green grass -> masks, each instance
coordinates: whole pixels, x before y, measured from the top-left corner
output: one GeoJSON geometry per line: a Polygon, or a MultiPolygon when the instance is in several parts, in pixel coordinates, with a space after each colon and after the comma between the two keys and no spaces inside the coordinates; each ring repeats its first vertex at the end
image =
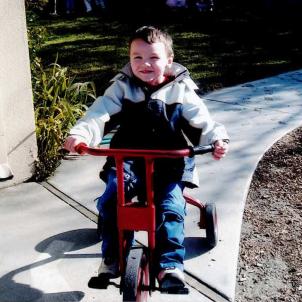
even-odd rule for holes
{"type": "MultiPolygon", "coordinates": [[[[185,65],[203,92],[262,78],[297,69],[302,68],[302,42],[301,37],[302,29],[300,25],[302,9],[285,13],[283,11],[275,12],[242,9],[237,10],[224,8],[211,15],[203,14],[195,15],[175,12],[169,15],[157,12],[149,13],[147,7],[142,6],[138,18],[124,12],[130,2],[125,2],[120,17],[78,17],[71,19],[46,17],[37,19],[34,14],[28,13],[28,25],[37,30],[30,30],[30,53],[32,65],[41,61],[33,59],[37,56],[42,58],[41,72],[37,69],[32,74],[35,102],[37,133],[40,160],[37,164],[36,179],[42,179],[48,176],[56,167],[61,156],[61,147],[69,128],[83,112],[85,105],[89,105],[95,98],[91,97],[81,103],[81,99],[87,97],[87,93],[100,95],[108,85],[109,80],[128,62],[128,38],[135,29],[144,24],[154,24],[167,31],[173,36],[175,56],[175,61],[185,65]],[[73,83],[83,82],[80,91],[73,83]],[[58,62],[56,73],[50,64],[58,62]],[[46,27],[48,34],[43,33],[46,27]],[[87,83],[93,81],[95,85],[87,83]]],[[[237,0],[227,0],[236,3],[242,3],[237,0]]]]}
{"type": "MultiPolygon", "coordinates": [[[[188,68],[193,78],[204,91],[232,85],[273,75],[288,71],[302,68],[301,35],[300,16],[276,14],[267,15],[257,12],[226,10],[217,13],[213,16],[201,15],[197,17],[187,16],[172,16],[161,20],[157,18],[153,23],[169,31],[174,38],[175,60],[188,68]]],[[[45,65],[54,62],[58,53],[58,63],[63,66],[67,66],[76,76],[79,81],[94,81],[96,85],[98,94],[102,93],[108,82],[123,66],[128,60],[127,39],[134,29],[143,24],[142,20],[132,20],[125,22],[112,18],[82,17],[72,19],[57,18],[37,21],[36,26],[44,25],[50,33],[39,54],[45,65]]],[[[147,24],[152,23],[149,18],[147,24]]]]}

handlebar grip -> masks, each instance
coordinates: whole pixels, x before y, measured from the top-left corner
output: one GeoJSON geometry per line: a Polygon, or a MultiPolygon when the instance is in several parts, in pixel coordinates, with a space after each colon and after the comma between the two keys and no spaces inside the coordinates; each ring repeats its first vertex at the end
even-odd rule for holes
{"type": "Polygon", "coordinates": [[[191,156],[198,155],[200,155],[213,152],[215,148],[214,144],[209,144],[211,145],[201,145],[193,147],[192,146],[191,152],[191,156]]]}
{"type": "Polygon", "coordinates": [[[81,143],[75,146],[75,150],[78,154],[82,155],[86,153],[86,150],[85,150],[87,146],[85,143],[81,143]]]}

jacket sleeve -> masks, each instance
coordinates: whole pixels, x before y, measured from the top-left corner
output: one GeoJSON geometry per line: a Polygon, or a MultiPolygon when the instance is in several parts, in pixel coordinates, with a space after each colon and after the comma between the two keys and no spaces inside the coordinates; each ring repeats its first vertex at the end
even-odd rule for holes
{"type": "Polygon", "coordinates": [[[183,107],[183,116],[190,126],[194,128],[201,129],[201,134],[199,142],[200,145],[206,145],[211,144],[220,139],[228,141],[229,137],[225,128],[223,125],[217,122],[212,119],[208,110],[203,101],[193,90],[187,92],[184,100],[183,107]]]}
{"type": "Polygon", "coordinates": [[[123,84],[117,80],[105,91],[104,95],[97,98],[82,118],[78,120],[74,127],[70,131],[70,135],[78,138],[84,142],[88,145],[93,146],[100,144],[104,133],[104,127],[106,122],[111,118],[109,117],[121,111],[122,106],[121,101],[123,99],[124,91],[123,84]]]}

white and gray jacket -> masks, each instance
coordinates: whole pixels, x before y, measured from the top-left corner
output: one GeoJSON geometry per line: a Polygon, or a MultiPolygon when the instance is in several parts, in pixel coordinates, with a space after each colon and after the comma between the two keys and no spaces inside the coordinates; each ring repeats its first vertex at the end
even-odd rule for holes
{"type": "MultiPolygon", "coordinates": [[[[113,125],[120,125],[111,141],[110,148],[146,149],[181,149],[188,147],[188,140],[194,145],[204,145],[211,144],[220,139],[228,139],[228,135],[223,125],[216,122],[212,119],[205,105],[196,92],[198,88],[190,77],[187,69],[180,64],[174,63],[168,73],[172,80],[154,90],[135,78],[128,63],[111,81],[111,85],[105,92],[103,96],[98,97],[86,113],[71,130],[70,134],[79,138],[90,146],[95,146],[100,143],[104,134],[113,125]]],[[[199,185],[193,159],[187,159],[160,160],[157,170],[166,179],[185,181],[190,186],[199,185]]],[[[105,168],[112,166],[113,162],[109,160],[105,168]]]]}

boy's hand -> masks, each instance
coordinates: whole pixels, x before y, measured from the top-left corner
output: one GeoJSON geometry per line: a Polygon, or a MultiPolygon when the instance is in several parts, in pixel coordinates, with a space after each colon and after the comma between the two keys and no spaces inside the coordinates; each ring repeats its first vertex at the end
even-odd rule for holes
{"type": "Polygon", "coordinates": [[[72,136],[68,136],[65,141],[63,147],[65,149],[72,153],[76,153],[75,146],[76,146],[81,143],[84,142],[76,137],[72,136]]]}
{"type": "Polygon", "coordinates": [[[225,156],[228,151],[228,143],[223,141],[224,140],[217,140],[214,145],[215,147],[213,154],[213,158],[216,160],[220,160],[221,158],[225,157],[225,156]]]}

